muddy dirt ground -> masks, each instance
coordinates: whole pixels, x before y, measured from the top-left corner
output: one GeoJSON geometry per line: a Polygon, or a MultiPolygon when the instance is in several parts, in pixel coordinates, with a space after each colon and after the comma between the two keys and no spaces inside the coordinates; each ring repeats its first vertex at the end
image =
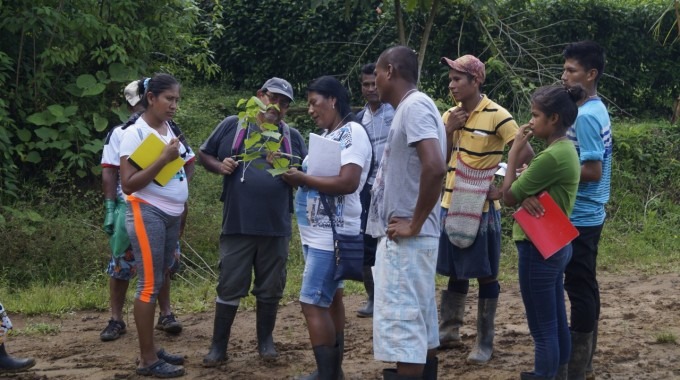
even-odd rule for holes
{"type": "MultiPolygon", "coordinates": [[[[680,346],[676,343],[657,343],[660,333],[680,338],[680,274],[649,276],[604,274],[601,278],[602,308],[599,343],[595,359],[597,379],[680,379],[680,346]]],[[[36,357],[38,364],[28,372],[0,376],[19,380],[38,379],[137,379],[134,370],[138,350],[136,332],[131,311],[127,315],[128,333],[117,341],[104,343],[99,340],[99,332],[107,323],[108,313],[83,311],[66,315],[60,318],[12,316],[16,329],[21,329],[28,325],[42,322],[61,327],[57,335],[23,335],[11,337],[7,344],[8,350],[12,355],[36,357]]],[[[314,360],[298,302],[294,302],[281,307],[275,333],[280,358],[272,363],[263,363],[256,353],[255,315],[253,310],[238,312],[229,347],[230,359],[222,368],[204,369],[200,363],[209,346],[212,330],[212,312],[178,315],[186,330],[177,337],[156,331],[156,338],[167,350],[187,356],[185,379],[289,379],[314,369],[314,360]]],[[[494,355],[490,363],[484,366],[466,364],[465,359],[475,339],[476,296],[469,296],[466,314],[466,325],[462,330],[465,348],[439,352],[439,379],[518,379],[520,371],[532,369],[533,343],[529,335],[517,283],[503,285],[499,304],[494,355]]],[[[347,322],[344,368],[347,379],[381,379],[381,369],[394,365],[374,361],[372,355],[372,320],[357,318],[354,313],[364,300],[359,294],[346,297],[347,322]]]]}

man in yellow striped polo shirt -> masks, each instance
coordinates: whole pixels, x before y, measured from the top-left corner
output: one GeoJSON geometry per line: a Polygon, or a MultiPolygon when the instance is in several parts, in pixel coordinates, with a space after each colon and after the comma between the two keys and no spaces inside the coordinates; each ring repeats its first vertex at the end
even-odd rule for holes
{"type": "MultiPolygon", "coordinates": [[[[519,127],[510,113],[480,92],[485,79],[485,66],[479,59],[471,55],[465,55],[455,60],[443,57],[441,62],[449,68],[449,89],[457,105],[444,113],[443,120],[446,127],[448,171],[441,205],[442,225],[437,272],[449,277],[447,289],[442,292],[440,332],[440,348],[449,348],[462,345],[459,330],[462,325],[470,278],[477,278],[479,285],[479,290],[476,343],[467,359],[470,363],[483,364],[490,360],[493,350],[494,326],[495,314],[500,288],[497,280],[500,256],[500,195],[493,185],[493,179],[506,147],[511,146],[519,127]]],[[[528,144],[521,162],[527,163],[534,156],[531,148],[528,144]]]]}

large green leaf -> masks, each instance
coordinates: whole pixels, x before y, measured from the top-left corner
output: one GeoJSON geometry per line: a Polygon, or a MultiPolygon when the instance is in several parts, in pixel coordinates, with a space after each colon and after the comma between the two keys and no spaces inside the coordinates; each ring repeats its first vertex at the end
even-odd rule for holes
{"type": "Polygon", "coordinates": [[[119,82],[126,82],[132,80],[138,76],[135,71],[118,62],[113,62],[109,67],[109,74],[112,81],[119,82]]]}
{"type": "Polygon", "coordinates": [[[274,176],[280,175],[288,171],[288,167],[281,167],[283,168],[278,168],[268,169],[267,172],[274,176]]]}
{"type": "Polygon", "coordinates": [[[275,125],[271,123],[264,123],[260,126],[263,128],[267,130],[274,131],[278,131],[278,127],[275,125]]]}
{"type": "Polygon", "coordinates": [[[91,88],[97,84],[97,80],[96,79],[93,75],[89,74],[83,74],[78,77],[76,81],[76,85],[80,88],[85,89],[91,88]]]}
{"type": "Polygon", "coordinates": [[[265,149],[270,152],[275,152],[279,150],[281,143],[277,141],[269,141],[265,143],[265,149]]]}
{"type": "Polygon", "coordinates": [[[247,162],[251,161],[260,157],[261,153],[262,152],[257,151],[253,151],[245,154],[241,157],[243,161],[243,162],[247,162]]]}
{"type": "Polygon", "coordinates": [[[103,144],[101,140],[96,140],[92,142],[84,144],[82,147],[82,149],[89,151],[93,153],[98,153],[102,150],[103,144]]]}
{"type": "Polygon", "coordinates": [[[263,136],[268,137],[274,139],[278,141],[281,137],[281,135],[279,132],[269,131],[265,131],[261,133],[263,136]]]}
{"type": "Polygon", "coordinates": [[[83,89],[72,83],[68,84],[64,87],[66,91],[75,96],[80,97],[81,97],[83,93],[83,89]]]}
{"type": "Polygon", "coordinates": [[[28,153],[25,158],[25,161],[32,163],[38,163],[41,161],[41,157],[39,153],[35,151],[32,151],[28,153]]]}
{"type": "Polygon", "coordinates": [[[290,160],[284,157],[277,157],[279,158],[274,159],[272,163],[272,166],[276,169],[288,169],[290,165],[290,160]]]}
{"type": "Polygon", "coordinates": [[[78,107],[77,105],[73,105],[71,106],[65,107],[63,111],[63,115],[66,117],[69,117],[75,115],[78,109],[78,107]]]}
{"type": "Polygon", "coordinates": [[[101,132],[105,130],[107,128],[108,124],[108,120],[97,113],[93,113],[93,119],[94,127],[97,132],[101,132]]]}
{"type": "Polygon", "coordinates": [[[31,133],[29,130],[25,129],[20,129],[16,131],[19,138],[22,142],[26,142],[30,140],[31,138],[31,133]]]}
{"type": "Polygon", "coordinates": [[[121,123],[122,123],[126,122],[129,118],[130,117],[130,113],[127,109],[126,107],[117,107],[111,109],[112,112],[117,115],[121,123]]]}
{"type": "Polygon", "coordinates": [[[58,118],[64,116],[64,107],[58,104],[54,104],[47,107],[47,108],[51,114],[58,118]]]}
{"type": "Polygon", "coordinates": [[[44,127],[40,127],[42,128],[39,128],[34,131],[36,135],[45,141],[51,140],[55,140],[58,136],[58,131],[53,128],[44,127]]]}
{"type": "Polygon", "coordinates": [[[40,126],[48,126],[54,124],[55,118],[50,112],[38,112],[40,113],[35,113],[27,117],[27,121],[33,124],[40,126]]]}
{"type": "Polygon", "coordinates": [[[106,72],[100,70],[96,72],[96,79],[101,83],[106,83],[110,82],[106,73],[106,72]]]}
{"type": "Polygon", "coordinates": [[[261,134],[256,132],[253,132],[248,139],[245,140],[244,143],[246,149],[249,149],[255,144],[261,140],[261,134]]]}
{"type": "Polygon", "coordinates": [[[100,94],[104,91],[106,87],[103,83],[97,83],[91,87],[87,88],[83,91],[83,96],[92,96],[100,94]]]}

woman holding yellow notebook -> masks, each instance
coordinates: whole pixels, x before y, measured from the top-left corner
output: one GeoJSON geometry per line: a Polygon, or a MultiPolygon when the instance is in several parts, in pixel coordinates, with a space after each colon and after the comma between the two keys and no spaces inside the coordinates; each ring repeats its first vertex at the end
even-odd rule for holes
{"type": "Polygon", "coordinates": [[[173,355],[155,346],[153,336],[156,300],[164,282],[169,280],[169,267],[172,263],[179,235],[181,217],[189,194],[185,170],[182,166],[163,186],[154,180],[166,166],[180,157],[189,162],[193,156],[174,134],[168,122],[174,117],[180,97],[180,86],[175,78],[167,74],[157,74],[153,78],[145,80],[141,100],[145,110],[135,123],[126,130],[120,149],[120,172],[122,189],[127,196],[128,206],[126,220],[126,225],[136,260],[139,264],[137,289],[135,293],[134,316],[139,338],[140,358],[136,372],[140,375],[162,377],[176,377],[184,375],[183,356],[173,355]],[[155,160],[143,168],[134,165],[128,159],[150,135],[155,135],[164,145],[160,154],[155,160]]]}

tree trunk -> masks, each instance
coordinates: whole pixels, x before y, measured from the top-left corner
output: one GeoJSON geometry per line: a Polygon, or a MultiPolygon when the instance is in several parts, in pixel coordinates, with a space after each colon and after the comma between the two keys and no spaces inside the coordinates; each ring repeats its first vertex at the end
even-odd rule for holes
{"type": "Polygon", "coordinates": [[[430,34],[438,8],[440,0],[433,0],[427,20],[424,29],[420,45],[418,56],[418,77],[420,83],[420,75],[423,64],[428,42],[430,34]]]}
{"type": "Polygon", "coordinates": [[[407,45],[405,34],[405,31],[403,19],[403,13],[401,7],[401,0],[394,0],[395,11],[395,15],[397,23],[397,28],[399,40],[399,44],[405,46],[407,45]]]}

